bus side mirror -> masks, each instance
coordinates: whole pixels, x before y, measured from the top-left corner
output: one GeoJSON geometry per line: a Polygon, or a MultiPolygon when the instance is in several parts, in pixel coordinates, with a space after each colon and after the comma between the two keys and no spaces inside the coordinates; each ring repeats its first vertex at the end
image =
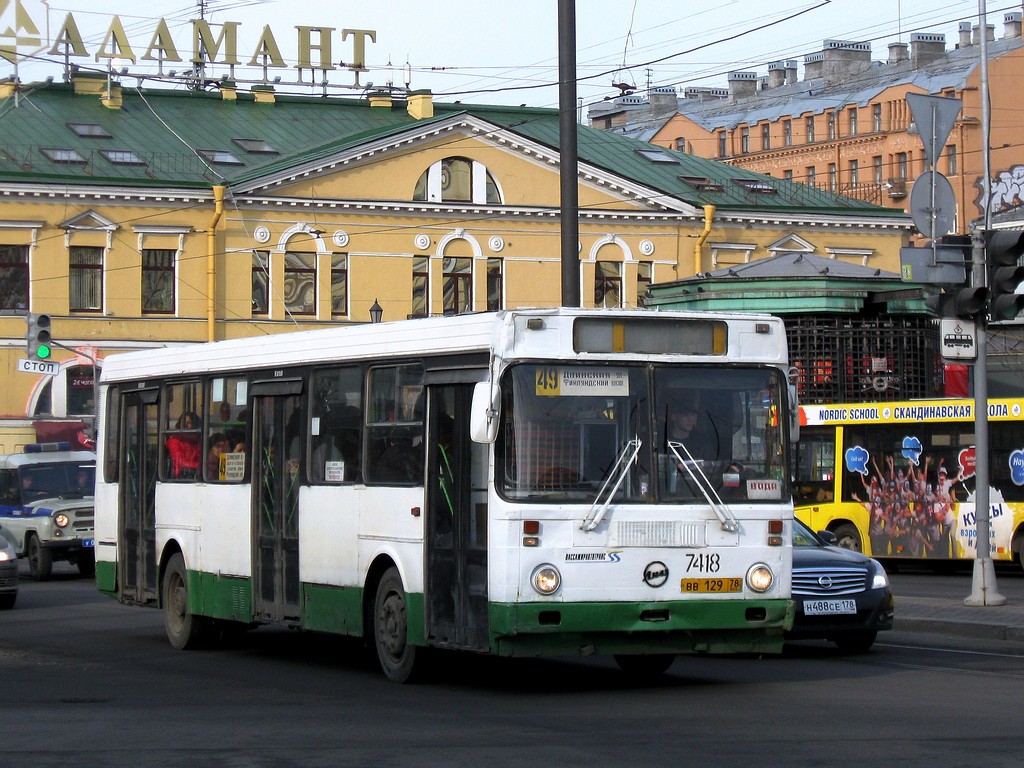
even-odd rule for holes
{"type": "Polygon", "coordinates": [[[490,381],[476,383],[473,392],[470,415],[470,436],[473,441],[479,443],[493,443],[497,435],[499,420],[499,400],[500,390],[496,387],[492,387],[490,381]]]}

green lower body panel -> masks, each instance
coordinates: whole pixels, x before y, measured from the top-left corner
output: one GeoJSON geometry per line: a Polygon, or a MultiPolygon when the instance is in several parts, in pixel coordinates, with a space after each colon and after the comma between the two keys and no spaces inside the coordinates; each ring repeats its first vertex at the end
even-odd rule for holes
{"type": "Polygon", "coordinates": [[[251,581],[245,578],[227,577],[205,572],[188,571],[189,607],[191,612],[215,618],[247,623],[252,621],[252,592],[251,581]]]}
{"type": "Polygon", "coordinates": [[[117,597],[117,567],[115,563],[106,561],[97,561],[96,565],[95,574],[96,585],[98,590],[112,597],[117,597]]]}
{"type": "Polygon", "coordinates": [[[792,626],[794,609],[791,600],[746,601],[699,600],[649,603],[500,604],[492,603],[489,611],[491,650],[500,656],[586,655],[672,653],[781,653],[784,631],[792,626]]]}
{"type": "Polygon", "coordinates": [[[363,589],[359,587],[336,587],[304,583],[303,588],[302,626],[306,629],[361,637],[363,631],[362,603],[363,599],[363,589]]]}

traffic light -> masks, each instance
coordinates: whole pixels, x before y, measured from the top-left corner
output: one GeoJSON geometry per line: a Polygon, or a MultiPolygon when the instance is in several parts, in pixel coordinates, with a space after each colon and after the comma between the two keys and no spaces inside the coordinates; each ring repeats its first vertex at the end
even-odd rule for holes
{"type": "Polygon", "coordinates": [[[985,232],[986,254],[986,266],[989,288],[991,293],[989,312],[993,320],[1013,320],[1024,308],[1024,295],[1016,293],[1018,287],[1024,280],[1024,266],[1020,266],[1020,258],[1024,251],[1024,231],[999,230],[985,232]]]}
{"type": "Polygon", "coordinates": [[[964,267],[962,281],[956,284],[945,284],[943,293],[928,296],[925,301],[927,307],[940,317],[973,319],[984,311],[989,294],[987,288],[971,286],[972,274],[972,240],[970,236],[960,235],[946,235],[939,239],[939,244],[945,248],[959,249],[962,254],[964,267]]]}
{"type": "Polygon", "coordinates": [[[27,350],[29,357],[44,361],[51,357],[51,317],[46,314],[28,313],[26,317],[27,328],[26,333],[27,350]]]}
{"type": "Polygon", "coordinates": [[[973,319],[985,309],[989,291],[983,287],[961,286],[954,286],[940,294],[935,294],[926,298],[926,306],[940,317],[955,317],[967,319],[973,319]]]}

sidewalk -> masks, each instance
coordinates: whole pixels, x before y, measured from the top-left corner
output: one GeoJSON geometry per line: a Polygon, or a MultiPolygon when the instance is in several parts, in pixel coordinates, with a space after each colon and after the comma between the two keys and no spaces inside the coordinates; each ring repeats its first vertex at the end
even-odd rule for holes
{"type": "Polygon", "coordinates": [[[894,630],[901,631],[939,633],[999,640],[1024,641],[1024,602],[1010,600],[1003,606],[970,607],[965,605],[962,597],[901,597],[898,593],[895,597],[895,617],[894,630]]]}

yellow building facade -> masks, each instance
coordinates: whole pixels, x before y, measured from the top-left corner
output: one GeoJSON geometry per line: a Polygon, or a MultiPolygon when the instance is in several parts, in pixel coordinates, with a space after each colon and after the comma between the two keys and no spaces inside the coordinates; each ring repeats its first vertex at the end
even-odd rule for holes
{"type": "MultiPolygon", "coordinates": [[[[52,436],[87,442],[93,411],[93,362],[123,351],[370,321],[370,306],[381,306],[384,320],[528,306],[555,306],[561,302],[558,113],[551,110],[434,103],[428,93],[377,92],[359,100],[286,96],[266,87],[244,94],[226,80],[213,92],[146,91],[119,86],[106,90],[84,74],[67,83],[27,86],[8,81],[3,92],[5,143],[0,163],[0,352],[5,380],[0,400],[0,453],[52,436]],[[24,371],[26,313],[49,314],[59,372],[53,376],[24,371]]],[[[579,274],[583,306],[640,307],[649,285],[788,252],[808,253],[896,272],[911,228],[906,216],[683,153],[579,126],[579,274]]]]}

